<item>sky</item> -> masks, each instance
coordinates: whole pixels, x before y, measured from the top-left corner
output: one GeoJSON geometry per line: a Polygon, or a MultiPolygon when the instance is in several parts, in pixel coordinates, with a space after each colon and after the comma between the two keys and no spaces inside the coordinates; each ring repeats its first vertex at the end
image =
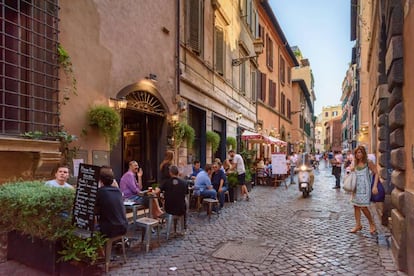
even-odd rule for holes
{"type": "Polygon", "coordinates": [[[290,46],[298,46],[302,53],[303,57],[308,59],[313,73],[315,82],[314,89],[316,96],[314,115],[317,116],[321,113],[322,107],[340,104],[340,98],[342,93],[341,88],[343,81],[351,59],[352,48],[355,42],[350,41],[350,0],[268,0],[290,46]]]}

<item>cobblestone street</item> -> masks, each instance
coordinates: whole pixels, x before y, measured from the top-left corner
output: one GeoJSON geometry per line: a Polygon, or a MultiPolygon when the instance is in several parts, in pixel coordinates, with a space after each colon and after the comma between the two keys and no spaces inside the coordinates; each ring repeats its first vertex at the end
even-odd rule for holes
{"type": "MultiPolygon", "coordinates": [[[[349,195],[342,190],[332,189],[334,178],[330,175],[330,171],[321,165],[321,170],[316,173],[314,189],[309,198],[303,198],[296,185],[290,185],[287,190],[283,185],[275,189],[267,186],[256,186],[251,192],[250,202],[243,201],[229,204],[222,210],[219,217],[213,214],[210,223],[205,213],[190,213],[187,234],[183,237],[174,237],[167,242],[163,231],[161,235],[161,247],[155,241],[149,253],[144,253],[138,244],[127,250],[128,264],[121,265],[115,262],[111,266],[109,275],[405,275],[396,270],[387,241],[388,230],[381,226],[377,215],[374,211],[379,235],[370,235],[367,219],[362,217],[363,230],[357,234],[350,234],[349,230],[354,226],[353,209],[349,202],[349,195]]],[[[0,264],[0,274],[12,273],[11,266],[24,271],[28,269],[10,261],[0,264]]]]}

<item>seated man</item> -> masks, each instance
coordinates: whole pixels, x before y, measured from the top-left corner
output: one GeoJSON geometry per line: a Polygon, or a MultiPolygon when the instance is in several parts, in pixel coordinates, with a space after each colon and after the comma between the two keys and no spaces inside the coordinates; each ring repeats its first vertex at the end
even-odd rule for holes
{"type": "Polygon", "coordinates": [[[179,172],[177,166],[173,165],[169,169],[169,173],[171,177],[160,186],[159,189],[157,188],[156,192],[163,191],[165,200],[165,209],[166,213],[173,215],[180,216],[185,215],[186,211],[186,207],[185,196],[188,192],[187,182],[184,180],[178,177],[179,172]]]}
{"type": "Polygon", "coordinates": [[[216,199],[217,194],[213,187],[211,183],[210,176],[212,172],[212,166],[209,164],[207,164],[204,170],[199,173],[198,174],[195,180],[194,191],[194,195],[203,197],[208,198],[216,199]]]}
{"type": "MultiPolygon", "coordinates": [[[[142,191],[142,178],[143,172],[142,168],[139,168],[137,161],[130,161],[129,164],[129,170],[122,176],[119,184],[121,192],[122,192],[124,199],[132,200],[141,205],[148,206],[148,198],[143,197],[138,194],[142,191]]],[[[153,198],[152,204],[153,208],[152,213],[153,217],[157,217],[162,216],[163,212],[160,207],[157,199],[153,198]]]]}
{"type": "Polygon", "coordinates": [[[45,184],[47,186],[54,187],[58,187],[69,188],[74,189],[74,187],[65,181],[67,181],[69,177],[69,167],[64,165],[58,165],[58,166],[56,169],[55,175],[55,179],[47,181],[45,184]]]}
{"type": "Polygon", "coordinates": [[[193,179],[194,181],[197,176],[199,172],[203,171],[204,170],[200,168],[200,161],[196,160],[195,162],[194,160],[193,166],[193,170],[192,175],[191,173],[189,177],[192,181],[193,179]]]}
{"type": "Polygon", "coordinates": [[[128,222],[126,216],[125,209],[121,192],[118,188],[111,186],[113,182],[114,178],[113,172],[111,168],[105,167],[101,168],[99,181],[103,186],[97,190],[96,205],[96,213],[98,217],[98,221],[100,230],[106,237],[110,238],[122,235],[124,235],[127,231],[128,222]]]}
{"type": "Polygon", "coordinates": [[[214,188],[219,196],[218,196],[220,204],[220,208],[223,208],[224,204],[225,197],[225,193],[228,189],[227,184],[227,178],[223,170],[221,170],[220,166],[221,165],[216,162],[214,162],[212,167],[213,171],[211,181],[214,188]]]}

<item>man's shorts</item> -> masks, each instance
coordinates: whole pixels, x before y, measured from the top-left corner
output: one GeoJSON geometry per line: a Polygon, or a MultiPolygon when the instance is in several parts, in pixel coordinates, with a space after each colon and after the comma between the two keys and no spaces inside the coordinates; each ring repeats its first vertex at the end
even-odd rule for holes
{"type": "Polygon", "coordinates": [[[238,177],[238,184],[241,185],[245,185],[245,173],[241,174],[239,174],[238,177]]]}

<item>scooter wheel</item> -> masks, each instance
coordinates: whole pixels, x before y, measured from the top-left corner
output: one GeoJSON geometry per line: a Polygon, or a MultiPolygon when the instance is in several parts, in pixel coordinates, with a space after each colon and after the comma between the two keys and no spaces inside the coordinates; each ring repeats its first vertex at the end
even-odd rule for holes
{"type": "Polygon", "coordinates": [[[309,195],[309,192],[305,190],[303,190],[302,194],[304,199],[305,198],[309,195]]]}

